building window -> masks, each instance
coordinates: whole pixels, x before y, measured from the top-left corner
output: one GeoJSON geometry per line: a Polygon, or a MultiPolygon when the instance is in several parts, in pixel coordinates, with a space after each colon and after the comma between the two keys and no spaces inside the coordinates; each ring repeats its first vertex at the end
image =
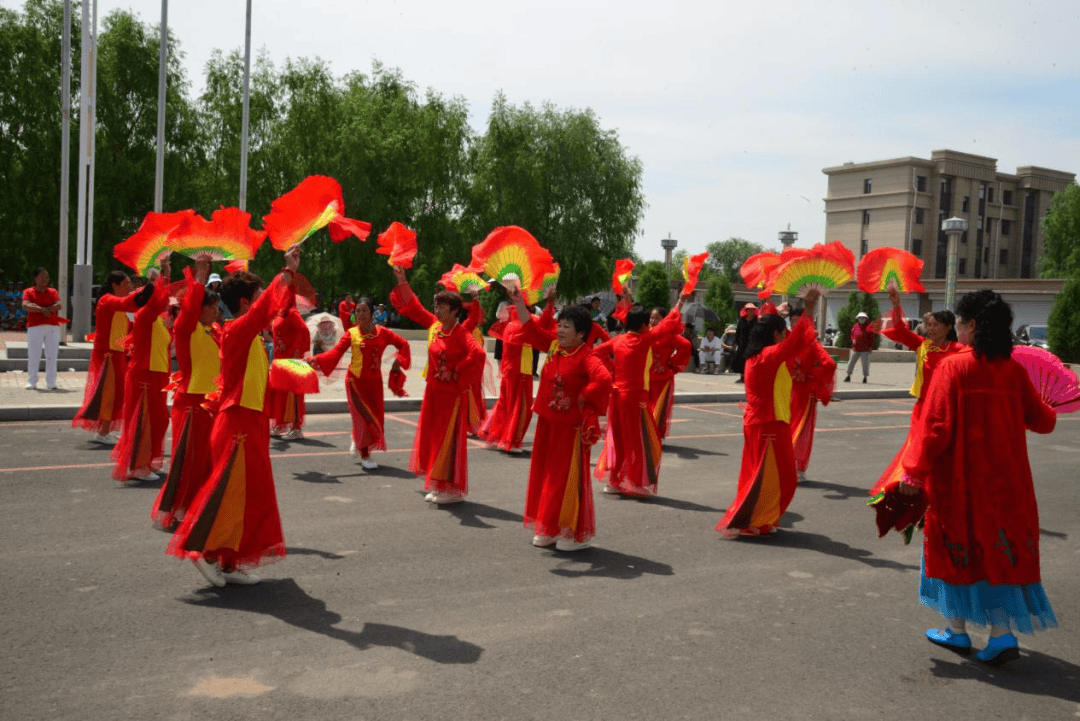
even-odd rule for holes
{"type": "Polygon", "coordinates": [[[926,176],[916,176],[916,190],[919,192],[926,192],[927,182],[926,176]]]}
{"type": "Polygon", "coordinates": [[[960,242],[965,245],[968,241],[968,231],[964,231],[961,235],[960,242]]]}
{"type": "Polygon", "coordinates": [[[924,223],[924,209],[920,208],[915,208],[915,224],[920,224],[920,225],[924,223]]]}
{"type": "Polygon", "coordinates": [[[1001,221],[1001,236],[1009,236],[1011,233],[1011,220],[1003,219],[1001,221]]]}
{"type": "Polygon", "coordinates": [[[958,275],[965,275],[966,271],[966,258],[962,258],[958,260],[958,275]]]}
{"type": "Polygon", "coordinates": [[[977,228],[978,230],[982,230],[984,226],[983,225],[983,217],[979,216],[977,220],[977,228]]]}
{"type": "Polygon", "coordinates": [[[863,194],[867,194],[871,193],[871,188],[872,186],[871,179],[864,179],[863,194]]]}
{"type": "Polygon", "coordinates": [[[961,212],[966,212],[964,213],[970,212],[970,196],[964,196],[962,201],[961,212]]]}
{"type": "Polygon", "coordinates": [[[1009,206],[1013,205],[1013,194],[1011,190],[1002,190],[1002,203],[1009,206]]]}
{"type": "Polygon", "coordinates": [[[1003,266],[1008,264],[1008,249],[1002,248],[999,252],[999,264],[1003,266]]]}
{"type": "Polygon", "coordinates": [[[980,183],[979,188],[979,196],[977,196],[981,199],[985,199],[985,194],[986,186],[980,183]]]}
{"type": "Polygon", "coordinates": [[[921,257],[922,253],[922,238],[913,238],[911,243],[912,253],[917,256],[921,257]]]}
{"type": "Polygon", "coordinates": [[[984,248],[983,262],[988,264],[989,262],[990,253],[990,249],[988,248],[984,248]]]}
{"type": "Polygon", "coordinates": [[[870,223],[870,210],[863,210],[863,215],[862,224],[867,227],[870,223]]]}
{"type": "Polygon", "coordinates": [[[988,202],[993,203],[994,201],[994,187],[990,186],[987,190],[987,198],[988,202]]]}
{"type": "Polygon", "coordinates": [[[865,256],[869,250],[868,245],[868,239],[864,237],[861,241],[860,250],[860,257],[865,256]]]}

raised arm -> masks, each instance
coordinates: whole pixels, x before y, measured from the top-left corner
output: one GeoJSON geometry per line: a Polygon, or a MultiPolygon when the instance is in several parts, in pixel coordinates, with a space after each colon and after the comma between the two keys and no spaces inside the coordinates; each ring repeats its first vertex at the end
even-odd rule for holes
{"type": "Polygon", "coordinates": [[[900,343],[911,350],[916,350],[926,339],[911,331],[904,320],[902,309],[900,305],[897,291],[890,289],[890,297],[893,302],[890,318],[890,327],[882,329],[881,334],[893,341],[900,343]]]}
{"type": "Polygon", "coordinates": [[[435,316],[424,308],[405,279],[404,270],[395,267],[394,272],[399,282],[390,293],[390,301],[397,312],[425,328],[429,328],[439,321],[435,316]]]}

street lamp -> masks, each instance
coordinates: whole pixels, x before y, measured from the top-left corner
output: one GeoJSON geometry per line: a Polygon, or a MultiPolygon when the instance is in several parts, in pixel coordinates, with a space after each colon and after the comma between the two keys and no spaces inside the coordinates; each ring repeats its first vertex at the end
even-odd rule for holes
{"type": "Polygon", "coordinates": [[[958,257],[958,246],[961,235],[967,231],[969,226],[968,221],[958,216],[943,220],[941,230],[947,234],[948,238],[945,295],[945,304],[947,309],[952,309],[955,299],[958,257]]]}

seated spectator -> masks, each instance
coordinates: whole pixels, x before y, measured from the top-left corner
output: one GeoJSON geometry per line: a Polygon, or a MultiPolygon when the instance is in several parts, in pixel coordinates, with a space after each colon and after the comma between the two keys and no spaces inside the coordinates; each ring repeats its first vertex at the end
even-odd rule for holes
{"type": "Polygon", "coordinates": [[[736,325],[728,325],[720,339],[721,343],[721,372],[725,373],[731,370],[737,348],[736,343],[736,325]]]}
{"type": "Polygon", "coordinates": [[[386,326],[389,320],[389,316],[385,304],[380,303],[377,307],[376,311],[373,315],[373,320],[375,325],[386,326]]]}
{"type": "Polygon", "coordinates": [[[715,335],[714,329],[710,327],[706,332],[706,337],[700,340],[698,351],[698,356],[699,366],[703,367],[706,374],[715,374],[716,363],[720,360],[721,345],[720,341],[715,335]]]}

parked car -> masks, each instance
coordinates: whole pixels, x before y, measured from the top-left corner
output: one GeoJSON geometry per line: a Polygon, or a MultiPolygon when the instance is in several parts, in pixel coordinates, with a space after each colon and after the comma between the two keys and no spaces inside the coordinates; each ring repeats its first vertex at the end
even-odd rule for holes
{"type": "Polygon", "coordinates": [[[1048,349],[1048,332],[1046,324],[1022,324],[1018,328],[1015,334],[1015,342],[1020,344],[1039,347],[1044,349],[1048,349]]]}

